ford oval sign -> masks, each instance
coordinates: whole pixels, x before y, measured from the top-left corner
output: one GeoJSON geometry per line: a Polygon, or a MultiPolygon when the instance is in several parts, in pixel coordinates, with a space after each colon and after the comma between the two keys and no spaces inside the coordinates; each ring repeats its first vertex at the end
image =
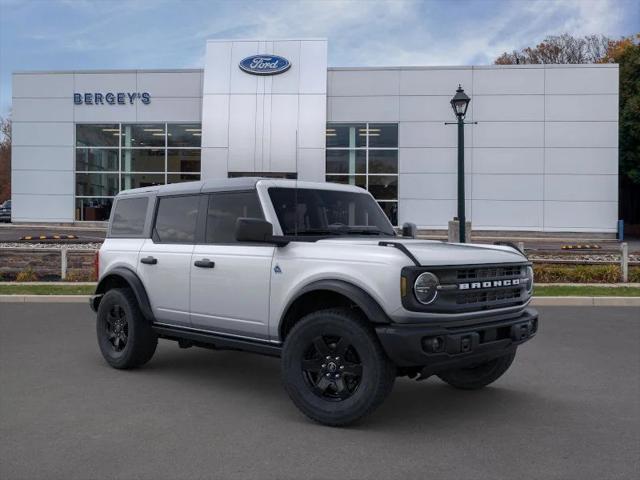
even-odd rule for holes
{"type": "Polygon", "coordinates": [[[253,55],[242,60],[239,64],[240,69],[250,74],[259,75],[273,75],[282,73],[286,71],[290,68],[291,64],[286,58],[275,55],[253,55]]]}

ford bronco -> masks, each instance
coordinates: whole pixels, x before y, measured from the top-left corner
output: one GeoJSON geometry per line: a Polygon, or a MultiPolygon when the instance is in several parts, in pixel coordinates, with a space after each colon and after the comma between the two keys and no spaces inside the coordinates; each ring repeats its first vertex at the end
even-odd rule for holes
{"type": "Polygon", "coordinates": [[[422,380],[433,375],[459,389],[479,389],[499,379],[512,364],[518,346],[536,335],[538,312],[528,307],[534,285],[531,265],[521,252],[510,246],[456,244],[415,239],[415,226],[407,223],[399,235],[372,196],[356,186],[272,179],[238,178],[174,184],[123,191],[115,198],[106,238],[99,252],[99,283],[90,305],[97,313],[97,339],[102,354],[110,366],[120,369],[140,367],[152,358],[159,339],[177,341],[184,348],[193,346],[244,351],[280,357],[283,384],[294,404],[311,419],[330,426],[347,425],[372,412],[387,397],[398,375],[422,380]]]}

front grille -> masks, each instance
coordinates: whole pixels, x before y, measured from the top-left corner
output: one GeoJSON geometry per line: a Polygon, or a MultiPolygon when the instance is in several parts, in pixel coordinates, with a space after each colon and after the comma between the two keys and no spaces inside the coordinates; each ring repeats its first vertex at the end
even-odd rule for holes
{"type": "Polygon", "coordinates": [[[413,285],[419,274],[425,271],[430,271],[437,275],[441,286],[439,290],[435,301],[428,305],[423,305],[418,302],[413,292],[403,298],[403,304],[408,310],[438,313],[461,313],[487,311],[497,309],[524,305],[530,298],[527,280],[527,262],[507,264],[464,265],[427,267],[404,267],[402,275],[406,277],[409,285],[413,285]],[[516,285],[512,283],[517,280],[516,285]]]}
{"type": "Polygon", "coordinates": [[[470,292],[456,295],[456,302],[458,305],[477,304],[511,300],[519,300],[521,295],[521,288],[509,288],[509,289],[486,291],[470,292]]]}
{"type": "Polygon", "coordinates": [[[489,280],[499,278],[505,278],[520,277],[523,273],[523,267],[519,265],[513,266],[506,266],[487,268],[473,268],[457,269],[457,280],[489,280]]]}

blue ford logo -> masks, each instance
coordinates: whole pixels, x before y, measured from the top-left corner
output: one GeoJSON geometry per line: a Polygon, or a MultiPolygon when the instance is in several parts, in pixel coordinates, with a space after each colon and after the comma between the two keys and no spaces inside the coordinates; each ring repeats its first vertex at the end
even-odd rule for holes
{"type": "Polygon", "coordinates": [[[239,64],[240,69],[250,74],[259,75],[273,75],[282,73],[289,69],[291,65],[289,61],[286,58],[275,55],[253,55],[242,60],[239,64]]]}

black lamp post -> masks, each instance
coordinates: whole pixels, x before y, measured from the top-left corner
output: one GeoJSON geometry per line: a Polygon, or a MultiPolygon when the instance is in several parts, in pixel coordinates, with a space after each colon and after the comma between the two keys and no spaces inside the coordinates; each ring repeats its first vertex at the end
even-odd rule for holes
{"type": "Polygon", "coordinates": [[[459,232],[459,240],[462,244],[466,242],[465,227],[466,227],[465,208],[464,158],[464,120],[470,99],[465,93],[460,84],[454,96],[450,102],[457,119],[458,131],[458,210],[459,232]]]}

